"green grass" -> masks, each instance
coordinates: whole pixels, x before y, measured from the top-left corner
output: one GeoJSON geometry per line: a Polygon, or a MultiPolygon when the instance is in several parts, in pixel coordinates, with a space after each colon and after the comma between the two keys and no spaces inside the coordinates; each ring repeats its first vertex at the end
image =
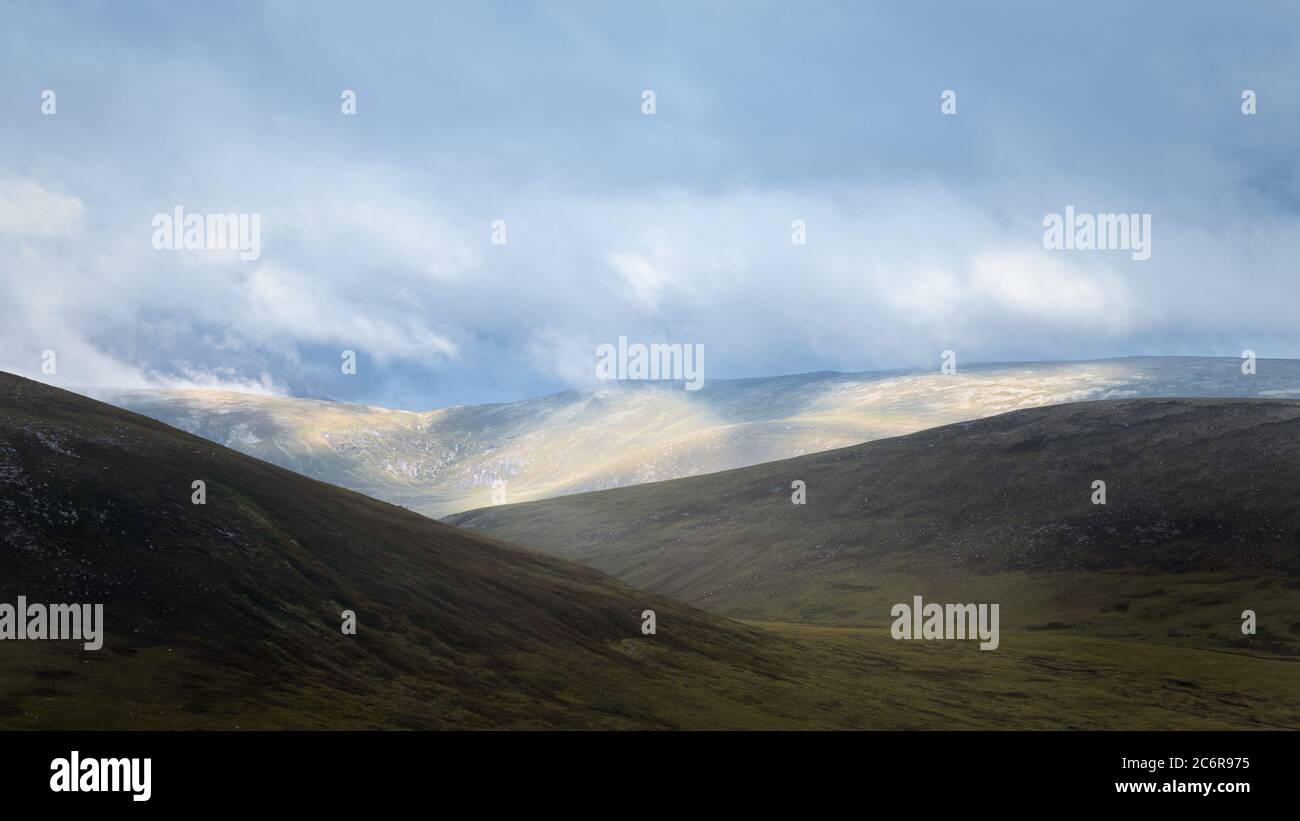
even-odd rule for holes
{"type": "Polygon", "coordinates": [[[853,628],[753,623],[759,640],[742,663],[677,651],[650,638],[625,639],[608,647],[611,665],[585,667],[580,678],[541,661],[520,658],[516,674],[529,685],[487,693],[473,686],[474,672],[467,671],[459,698],[440,692],[419,676],[399,676],[379,682],[313,682],[309,678],[276,684],[159,647],[123,659],[20,643],[0,676],[0,725],[9,728],[216,729],[478,727],[536,728],[785,729],[1260,729],[1300,727],[1300,665],[1253,654],[1188,649],[1048,633],[1005,632],[1001,651],[983,652],[970,642],[893,642],[885,627],[853,628]]]}
{"type": "MultiPolygon", "coordinates": [[[[882,618],[856,627],[740,622],[629,585],[588,567],[447,526],[408,511],[279,469],[143,418],[26,380],[0,374],[0,601],[97,602],[105,604],[106,647],[91,653],[70,642],[0,642],[0,729],[662,728],[1299,727],[1300,666],[1274,652],[1128,639],[1068,630],[1033,630],[1008,600],[1001,650],[981,653],[973,643],[894,642],[882,618]],[[358,612],[359,634],[341,635],[339,613],[345,607],[358,612]],[[657,611],[659,635],[641,636],[639,613],[657,611]],[[208,481],[208,505],[189,504],[193,479],[208,481]]],[[[811,574],[818,587],[796,585],[809,599],[772,597],[768,606],[783,619],[853,617],[855,592],[831,586],[872,581],[840,571],[811,574]]],[[[1111,595],[1128,597],[1146,636],[1177,622],[1116,583],[1079,597],[1077,613],[1094,611],[1111,595]]],[[[1049,602],[1060,596],[1027,570],[1001,576],[1049,602]]],[[[1189,586],[1165,586],[1169,597],[1199,597],[1213,581],[1186,576],[1189,586]]],[[[1265,607],[1285,588],[1256,589],[1265,607]]],[[[881,582],[881,602],[896,593],[881,582]]]]}
{"type": "Polygon", "coordinates": [[[633,584],[730,617],[794,625],[857,626],[888,624],[890,607],[920,594],[928,602],[998,603],[1004,635],[1001,650],[973,657],[975,667],[1022,678],[1035,668],[1009,670],[1003,665],[1025,652],[1024,645],[1049,648],[1066,670],[1072,653],[1104,682],[1107,670],[1122,678],[1124,688],[1090,694],[1088,673],[1069,678],[1069,700],[1035,688],[1016,709],[1025,721],[1041,712],[1050,726],[1181,726],[1179,710],[1212,710],[1183,718],[1201,724],[1218,716],[1240,724],[1295,727],[1300,688],[1295,678],[1274,673],[1300,665],[1300,465],[1300,402],[1259,400],[1171,399],[1094,402],[1030,410],[809,456],[699,477],[467,512],[447,521],[586,563],[633,584]],[[1205,669],[1223,666],[1224,679],[1166,700],[1165,680],[1196,681],[1205,669]],[[1264,692],[1272,713],[1233,713],[1232,704],[1258,705],[1249,694],[1264,692]],[[1132,714],[1104,706],[1146,691],[1150,707],[1134,701],[1132,714]],[[1107,505],[1091,505],[1091,482],[1099,477],[1108,483],[1107,505]],[[807,505],[790,504],[790,482],[807,482],[807,505]],[[1145,658],[1165,671],[1148,682],[1135,673],[1145,658]],[[1256,611],[1257,633],[1243,636],[1241,613],[1256,611]]]}
{"type": "Polygon", "coordinates": [[[632,584],[732,617],[845,625],[874,623],[887,618],[891,604],[922,595],[929,601],[996,602],[1011,629],[1055,628],[1090,636],[1230,649],[1245,645],[1287,656],[1300,656],[1300,465],[1300,402],[1243,400],[1140,400],[1084,403],[1029,410],[814,455],[704,476],[472,511],[447,521],[591,565],[632,584]],[[1261,631],[1251,642],[1242,638],[1240,613],[1255,610],[1261,631]],[[795,478],[807,482],[807,505],[791,505],[789,486],[795,478]],[[1108,505],[1090,504],[1092,479],[1108,481],[1108,505]]]}

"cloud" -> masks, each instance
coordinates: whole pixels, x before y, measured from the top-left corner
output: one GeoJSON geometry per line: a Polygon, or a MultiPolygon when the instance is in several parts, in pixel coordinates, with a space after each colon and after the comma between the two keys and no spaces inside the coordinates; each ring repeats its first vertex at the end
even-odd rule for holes
{"type": "Polygon", "coordinates": [[[971,261],[966,297],[973,302],[984,298],[1008,314],[1062,328],[1117,333],[1127,329],[1129,322],[1130,289],[1124,276],[1097,266],[1084,267],[1068,264],[1060,256],[1052,257],[1038,251],[1018,251],[1011,253],[980,254],[971,261]]]}
{"type": "Polygon", "coordinates": [[[397,359],[451,357],[457,354],[456,344],[432,330],[413,312],[403,310],[381,294],[371,293],[373,300],[354,299],[334,288],[331,281],[265,263],[256,268],[247,279],[245,297],[236,307],[247,312],[246,318],[233,320],[232,324],[241,326],[247,336],[259,338],[267,345],[275,345],[277,340],[284,340],[291,345],[310,343],[361,349],[381,362],[397,359]]]}
{"type": "Polygon", "coordinates": [[[233,369],[225,369],[215,372],[203,367],[193,367],[183,363],[180,367],[180,377],[161,374],[148,376],[149,386],[165,389],[202,389],[227,391],[265,395],[285,396],[289,394],[288,388],[265,371],[253,378],[245,378],[233,369]]]}
{"type": "Polygon", "coordinates": [[[0,180],[0,232],[24,236],[51,237],[66,234],[73,230],[79,223],[84,207],[80,199],[50,192],[32,179],[0,180]]]}
{"type": "Polygon", "coordinates": [[[609,264],[620,275],[630,291],[629,295],[632,302],[651,310],[657,309],[661,292],[671,284],[673,277],[666,269],[662,261],[653,262],[644,255],[632,252],[615,252],[608,255],[609,264]]]}
{"type": "Polygon", "coordinates": [[[41,350],[59,349],[60,376],[90,384],[230,384],[412,407],[513,399],[588,381],[596,343],[630,340],[705,343],[711,378],[834,369],[929,367],[950,347],[966,362],[1180,353],[1300,356],[1300,289],[1290,263],[1300,251],[1300,181],[1293,153],[1300,117],[1298,11],[1282,5],[1220,12],[1103,2],[1085,19],[1026,1],[990,10],[905,3],[871,12],[762,2],[684,19],[686,3],[584,8],[479,4],[455,9],[316,7],[302,13],[249,5],[257,24],[233,36],[204,25],[202,9],[15,10],[0,67],[15,88],[58,89],[59,114],[12,119],[0,135],[0,369],[37,371],[41,350]],[[1144,263],[1110,252],[1045,252],[1041,217],[1069,204],[1083,211],[1152,213],[1155,253],[1144,263]],[[230,254],[153,251],[149,218],[178,204],[193,212],[261,214],[262,258],[246,264],[230,254]],[[339,379],[338,355],[354,348],[366,364],[354,380],[339,379]],[[1260,92],[1260,115],[1238,112],[1240,89],[1260,92]],[[957,90],[959,115],[941,116],[939,92],[957,90]],[[339,113],[341,89],[358,90],[358,115],[339,113]],[[640,93],[655,89],[659,113],[642,116],[640,93]],[[490,244],[490,224],[507,220],[508,244],[490,244]],[[794,219],[806,221],[807,245],[789,242],[794,219]]]}

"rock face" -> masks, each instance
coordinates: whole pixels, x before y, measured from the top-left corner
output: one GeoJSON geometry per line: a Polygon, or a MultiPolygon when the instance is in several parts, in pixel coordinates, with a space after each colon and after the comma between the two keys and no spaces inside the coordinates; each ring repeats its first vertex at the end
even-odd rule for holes
{"type": "Polygon", "coordinates": [[[740,380],[708,380],[700,391],[684,391],[680,384],[616,383],[597,391],[575,391],[508,404],[460,407],[417,413],[330,402],[204,391],[144,392],[95,392],[96,397],[297,472],[439,517],[492,503],[495,481],[508,502],[516,502],[703,474],[812,453],[1018,409],[1074,401],[1130,397],[1183,396],[1300,397],[1300,362],[1263,360],[1255,376],[1242,376],[1237,359],[1156,358],[961,368],[957,374],[820,374],[740,380]]]}

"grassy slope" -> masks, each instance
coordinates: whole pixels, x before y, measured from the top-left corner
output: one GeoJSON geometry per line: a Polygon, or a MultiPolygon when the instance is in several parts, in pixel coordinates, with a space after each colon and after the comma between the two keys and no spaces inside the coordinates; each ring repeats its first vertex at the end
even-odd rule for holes
{"type": "Polygon", "coordinates": [[[826,625],[871,625],[884,632],[891,604],[922,594],[928,601],[999,602],[1008,655],[1045,641],[1072,659],[1110,647],[1107,665],[1122,670],[1149,654],[1170,661],[1169,677],[1192,682],[1225,658],[1244,659],[1233,692],[1251,692],[1281,681],[1285,703],[1300,704],[1300,500],[1300,402],[1259,400],[1136,400],[1084,403],[1024,411],[796,459],[664,483],[471,511],[448,520],[582,561],[635,584],[733,617],[826,625]],[[1108,505],[1094,507],[1089,499],[1094,478],[1108,482],[1108,505]],[[1247,608],[1258,612],[1258,635],[1242,636],[1240,613],[1247,608]],[[796,478],[807,482],[807,505],[791,505],[790,484],[796,478]]]}
{"type": "Polygon", "coordinates": [[[882,631],[736,623],[636,590],[579,566],[444,526],[395,507],[289,473],[129,413],[14,377],[0,375],[0,601],[105,602],[108,631],[105,650],[87,653],[71,642],[0,642],[0,728],[511,727],[1043,727],[1300,726],[1298,666],[1260,657],[1152,646],[1116,659],[1113,642],[1068,640],[1059,633],[1017,633],[1008,652],[982,653],[969,644],[894,643],[882,631]],[[646,606],[659,611],[659,636],[641,637],[637,615],[646,606]],[[359,636],[340,635],[338,614],[345,606],[359,612],[359,636]],[[190,505],[190,481],[208,481],[208,506],[190,505]]]}
{"type": "Polygon", "coordinates": [[[568,727],[764,725],[770,723],[766,681],[792,674],[800,654],[785,640],[627,587],[589,569],[466,533],[387,504],[289,473],[132,414],[15,377],[0,375],[0,601],[104,602],[109,632],[104,650],[86,653],[73,643],[7,641],[0,645],[0,727],[568,727]],[[640,636],[638,613],[655,608],[662,630],[652,639],[640,636]],[[339,614],[345,607],[357,611],[360,627],[356,637],[341,635],[339,614]],[[208,504],[189,503],[192,479],[207,481],[208,504]],[[736,698],[714,691],[715,682],[730,682],[736,698]]]}

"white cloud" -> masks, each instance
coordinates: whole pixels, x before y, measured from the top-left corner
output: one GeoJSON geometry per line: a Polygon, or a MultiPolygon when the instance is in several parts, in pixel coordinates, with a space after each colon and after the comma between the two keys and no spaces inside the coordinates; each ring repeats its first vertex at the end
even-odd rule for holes
{"type": "Polygon", "coordinates": [[[83,203],[77,198],[50,192],[31,179],[0,180],[0,233],[46,237],[62,235],[71,232],[79,223],[84,209],[83,203]]]}
{"type": "Polygon", "coordinates": [[[653,262],[642,254],[630,252],[615,252],[608,256],[609,263],[621,277],[630,290],[630,294],[633,302],[651,310],[658,308],[661,292],[672,282],[673,277],[665,268],[662,261],[653,262]]]}
{"type": "Polygon", "coordinates": [[[381,361],[393,359],[433,359],[455,356],[457,349],[453,342],[432,330],[413,313],[406,311],[373,291],[359,298],[345,294],[331,280],[264,263],[254,271],[247,281],[245,306],[250,314],[248,323],[242,323],[244,332],[272,344],[279,339],[290,345],[304,343],[323,343],[361,350],[381,361]]]}
{"type": "Polygon", "coordinates": [[[580,386],[591,386],[597,384],[595,372],[595,351],[598,343],[586,333],[580,330],[547,327],[539,330],[524,344],[523,351],[526,362],[535,371],[558,379],[569,385],[580,386]]]}
{"type": "Polygon", "coordinates": [[[1012,314],[1019,314],[1037,322],[1050,323],[1061,327],[1115,332],[1123,330],[1128,323],[1130,293],[1125,281],[1099,265],[1083,268],[1039,251],[984,252],[971,261],[967,297],[973,301],[986,297],[990,302],[1012,314]]]}

